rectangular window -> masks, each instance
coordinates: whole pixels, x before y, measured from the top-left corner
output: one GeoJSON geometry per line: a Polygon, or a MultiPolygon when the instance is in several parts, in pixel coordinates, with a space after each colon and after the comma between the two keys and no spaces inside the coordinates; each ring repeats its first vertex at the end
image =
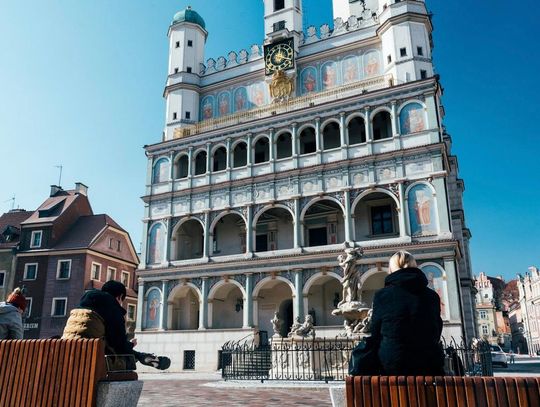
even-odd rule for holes
{"type": "Polygon", "coordinates": [[[64,297],[60,298],[57,297],[52,299],[52,303],[51,316],[58,317],[62,317],[66,315],[67,302],[67,298],[64,297]]]}
{"type": "Polygon", "coordinates": [[[59,260],[57,266],[57,279],[69,279],[70,277],[71,265],[71,260],[59,260]]]}
{"type": "Polygon", "coordinates": [[[326,245],[328,244],[327,235],[327,227],[325,226],[326,227],[310,228],[309,227],[308,234],[309,242],[309,246],[321,246],[326,245]]]}
{"type": "Polygon", "coordinates": [[[91,270],[91,279],[94,280],[100,280],[101,268],[101,264],[97,263],[92,263],[91,270]]]}
{"type": "Polygon", "coordinates": [[[0,271],[0,288],[3,288],[5,284],[5,276],[6,272],[4,271],[0,271]]]}
{"type": "Polygon", "coordinates": [[[393,233],[392,210],[390,205],[383,206],[371,207],[372,235],[377,235],[388,234],[393,233]]]}
{"type": "Polygon", "coordinates": [[[186,120],[190,120],[191,119],[191,115],[190,111],[186,111],[185,114],[185,116],[186,120]]]}
{"type": "Polygon", "coordinates": [[[129,321],[133,321],[135,320],[136,312],[136,305],[132,304],[128,304],[127,313],[127,318],[129,321]]]}
{"type": "Polygon", "coordinates": [[[407,56],[407,52],[406,48],[400,48],[400,56],[403,57],[407,56]]]}
{"type": "Polygon", "coordinates": [[[180,48],[180,43],[181,42],[177,41],[175,43],[175,48],[180,48]]]}
{"type": "Polygon", "coordinates": [[[173,112],[173,120],[177,120],[177,112],[173,112]]]}
{"type": "Polygon", "coordinates": [[[42,237],[42,231],[32,231],[31,236],[30,248],[37,248],[41,247],[42,237]]]}
{"type": "Polygon", "coordinates": [[[426,79],[427,77],[427,72],[426,70],[422,70],[421,69],[420,74],[421,79],[426,79]]]}
{"type": "Polygon", "coordinates": [[[184,353],[184,358],[183,369],[186,370],[194,370],[195,368],[195,351],[193,350],[185,350],[184,353]]]}
{"type": "Polygon", "coordinates": [[[25,265],[23,279],[24,280],[36,280],[37,278],[38,264],[36,263],[29,263],[25,265]]]}
{"type": "Polygon", "coordinates": [[[106,273],[107,278],[106,281],[116,280],[116,268],[111,267],[107,267],[107,275],[106,273]]]}
{"type": "Polygon", "coordinates": [[[256,252],[264,252],[268,251],[268,238],[267,234],[258,234],[256,237],[256,252]]]}
{"type": "Polygon", "coordinates": [[[282,30],[284,30],[286,26],[286,22],[283,20],[284,21],[279,21],[273,24],[273,30],[274,32],[282,30]]]}
{"type": "Polygon", "coordinates": [[[123,286],[129,287],[129,272],[125,271],[122,271],[121,276],[121,283],[125,285],[123,286]]]}
{"type": "Polygon", "coordinates": [[[188,47],[192,47],[193,45],[193,41],[192,40],[188,40],[187,43],[188,47]]]}
{"type": "Polygon", "coordinates": [[[32,304],[32,298],[30,297],[26,297],[26,308],[24,313],[22,317],[24,320],[24,318],[28,318],[31,316],[32,304]]]}
{"type": "Polygon", "coordinates": [[[390,63],[392,62],[392,58],[391,55],[388,55],[387,58],[387,62],[390,63]]]}
{"type": "Polygon", "coordinates": [[[278,11],[284,9],[285,7],[285,0],[274,0],[274,11],[278,11]]]}
{"type": "Polygon", "coordinates": [[[109,238],[109,249],[112,249],[113,247],[113,243],[114,239],[113,238],[109,238]]]}
{"type": "Polygon", "coordinates": [[[117,240],[117,251],[121,251],[121,241],[119,240],[117,240]]]}
{"type": "Polygon", "coordinates": [[[174,72],[175,74],[179,73],[179,68],[177,67],[174,68],[174,72]]]}
{"type": "Polygon", "coordinates": [[[487,311],[482,310],[478,313],[480,314],[480,318],[482,319],[486,319],[487,317],[487,311]]]}
{"type": "Polygon", "coordinates": [[[187,73],[192,73],[192,67],[187,67],[187,73]]]}
{"type": "Polygon", "coordinates": [[[419,46],[417,48],[417,54],[418,56],[422,56],[424,55],[423,52],[423,47],[419,46]]]}
{"type": "Polygon", "coordinates": [[[489,331],[488,326],[484,325],[482,325],[482,331],[483,335],[488,335],[489,333],[489,331]]]}

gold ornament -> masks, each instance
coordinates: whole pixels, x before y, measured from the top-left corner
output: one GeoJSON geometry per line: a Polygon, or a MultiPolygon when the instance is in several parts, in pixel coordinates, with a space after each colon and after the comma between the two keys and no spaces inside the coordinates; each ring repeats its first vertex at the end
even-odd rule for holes
{"type": "Polygon", "coordinates": [[[272,77],[272,81],[269,86],[270,90],[270,94],[274,102],[279,102],[288,99],[291,95],[294,89],[294,84],[293,79],[287,76],[283,70],[277,70],[272,77]]]}

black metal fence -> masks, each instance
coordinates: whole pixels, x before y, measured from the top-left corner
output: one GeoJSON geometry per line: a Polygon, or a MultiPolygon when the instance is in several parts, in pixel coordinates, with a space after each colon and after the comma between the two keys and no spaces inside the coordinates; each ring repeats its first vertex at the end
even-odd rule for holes
{"type": "MultiPolygon", "coordinates": [[[[222,348],[220,362],[223,380],[261,380],[324,381],[344,381],[348,374],[348,365],[352,351],[357,342],[345,338],[327,339],[317,339],[293,340],[286,338],[275,340],[270,344],[256,336],[239,342],[228,342],[222,348]]],[[[449,344],[443,342],[445,353],[445,371],[447,375],[458,376],[493,376],[489,344],[482,341],[469,345],[452,340],[449,344]]]]}

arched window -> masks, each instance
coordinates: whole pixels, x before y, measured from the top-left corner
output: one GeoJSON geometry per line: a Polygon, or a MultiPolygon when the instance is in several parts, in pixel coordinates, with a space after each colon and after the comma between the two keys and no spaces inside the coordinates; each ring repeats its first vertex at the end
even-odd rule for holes
{"type": "Polygon", "coordinates": [[[155,164],[153,169],[152,178],[152,182],[155,183],[159,183],[164,182],[168,180],[169,165],[169,161],[164,158],[160,158],[155,164]]]}
{"type": "Polygon", "coordinates": [[[287,158],[292,156],[292,136],[288,131],[287,133],[283,133],[279,135],[276,141],[276,153],[277,159],[287,158]]]}
{"type": "Polygon", "coordinates": [[[341,147],[340,146],[340,128],[337,122],[331,122],[325,126],[323,130],[323,150],[327,150],[341,147]]]}
{"type": "Polygon", "coordinates": [[[213,172],[222,171],[226,169],[227,157],[227,151],[225,147],[220,147],[214,152],[213,163],[213,172]]]}
{"type": "Polygon", "coordinates": [[[261,137],[255,144],[254,150],[255,156],[255,164],[259,163],[263,163],[269,161],[269,143],[267,138],[265,137],[261,137]]]}
{"type": "Polygon", "coordinates": [[[176,165],[176,179],[182,179],[187,177],[188,175],[189,163],[189,159],[187,155],[183,155],[177,160],[176,165]]]}
{"type": "Polygon", "coordinates": [[[306,127],[300,134],[300,154],[307,154],[316,152],[316,142],[315,129],[312,127],[306,127]]]}
{"type": "Polygon", "coordinates": [[[207,169],[207,155],[206,151],[201,151],[196,155],[195,160],[195,175],[201,175],[206,173],[207,169]]]}
{"type": "Polygon", "coordinates": [[[382,111],[377,113],[373,119],[372,123],[373,127],[373,138],[375,141],[390,138],[392,137],[392,122],[390,113],[386,111],[382,111]]]}
{"type": "Polygon", "coordinates": [[[242,167],[247,165],[247,144],[244,142],[239,142],[235,147],[233,151],[233,168],[235,168],[242,167]]]}
{"type": "Polygon", "coordinates": [[[400,128],[401,134],[405,135],[422,131],[426,129],[426,125],[424,117],[424,108],[421,104],[417,103],[409,103],[402,109],[399,116],[400,120],[400,128]]]}
{"type": "Polygon", "coordinates": [[[348,141],[349,145],[358,144],[366,142],[365,122],[362,117],[355,117],[348,123],[348,141]]]}

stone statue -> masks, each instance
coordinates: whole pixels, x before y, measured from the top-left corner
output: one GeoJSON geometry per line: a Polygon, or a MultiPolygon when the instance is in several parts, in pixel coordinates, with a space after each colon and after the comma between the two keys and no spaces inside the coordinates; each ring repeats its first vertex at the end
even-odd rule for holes
{"type": "Polygon", "coordinates": [[[345,250],[345,254],[338,257],[339,266],[343,268],[342,291],[342,300],[338,305],[338,307],[343,304],[355,301],[359,301],[358,288],[358,279],[356,267],[356,261],[362,254],[362,249],[349,248],[345,250]]]}
{"type": "Polygon", "coordinates": [[[300,317],[296,317],[295,320],[295,321],[291,327],[291,329],[288,335],[289,337],[293,335],[302,325],[301,320],[300,322],[300,317]]]}
{"type": "Polygon", "coordinates": [[[301,320],[297,317],[296,321],[291,330],[289,336],[299,336],[304,338],[310,336],[314,338],[315,336],[315,332],[313,324],[313,317],[309,314],[305,316],[305,320],[303,324],[299,324],[301,320]]]}
{"type": "Polygon", "coordinates": [[[274,337],[281,337],[281,333],[282,322],[280,318],[279,319],[279,314],[277,310],[274,314],[274,316],[271,320],[272,325],[274,332],[274,337]]]}

